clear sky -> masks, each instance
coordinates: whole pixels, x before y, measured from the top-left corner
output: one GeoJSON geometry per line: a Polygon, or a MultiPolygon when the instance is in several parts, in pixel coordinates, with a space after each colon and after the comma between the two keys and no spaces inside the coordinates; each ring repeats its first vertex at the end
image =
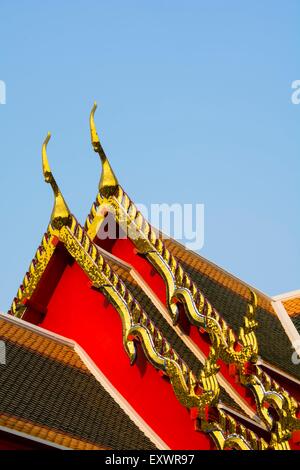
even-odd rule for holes
{"type": "Polygon", "coordinates": [[[53,201],[50,188],[43,182],[40,159],[41,145],[48,130],[53,133],[48,152],[53,171],[71,209],[80,221],[84,221],[96,194],[100,171],[99,162],[90,145],[88,116],[94,100],[98,101],[97,125],[105,149],[123,187],[137,203],[205,203],[205,242],[201,254],[270,295],[300,288],[300,140],[299,136],[300,106],[291,103],[291,83],[300,78],[300,0],[254,0],[250,1],[216,0],[138,0],[88,0],[25,0],[0,0],[0,80],[6,81],[6,105],[0,105],[1,210],[0,283],[0,310],[7,310],[29,265],[48,223],[53,201]]]}

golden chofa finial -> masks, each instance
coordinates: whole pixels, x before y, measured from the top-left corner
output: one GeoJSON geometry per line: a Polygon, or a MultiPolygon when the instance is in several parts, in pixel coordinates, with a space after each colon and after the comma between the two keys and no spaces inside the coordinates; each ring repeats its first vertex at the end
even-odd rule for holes
{"type": "Polygon", "coordinates": [[[98,134],[96,128],[94,119],[94,115],[97,108],[97,103],[95,102],[90,115],[90,123],[91,139],[94,151],[98,153],[101,159],[102,165],[102,172],[101,179],[99,185],[99,190],[101,195],[107,197],[113,194],[115,190],[118,185],[118,181],[113,171],[107,158],[100,142],[98,134]]]}
{"type": "Polygon", "coordinates": [[[42,146],[42,161],[44,178],[46,182],[50,184],[53,190],[55,200],[53,209],[51,217],[51,224],[56,228],[60,228],[65,225],[69,225],[71,220],[71,216],[70,211],[65,201],[59,188],[51,171],[47,155],[47,146],[51,136],[49,132],[42,146]]]}

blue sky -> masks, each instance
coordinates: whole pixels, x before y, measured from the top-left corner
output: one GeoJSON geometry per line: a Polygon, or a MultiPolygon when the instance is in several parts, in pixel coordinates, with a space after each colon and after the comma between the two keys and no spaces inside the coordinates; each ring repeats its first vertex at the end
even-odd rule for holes
{"type": "Polygon", "coordinates": [[[88,114],[94,100],[98,101],[97,123],[104,147],[123,187],[137,203],[205,203],[205,242],[201,254],[263,291],[273,294],[300,288],[300,202],[299,198],[300,154],[299,124],[300,107],[291,103],[291,82],[300,78],[299,33],[300,1],[254,0],[250,2],[213,0],[89,1],[16,1],[0,0],[0,79],[5,81],[7,89],[6,105],[0,105],[1,212],[0,281],[0,309],[7,310],[47,227],[53,203],[50,188],[43,182],[40,159],[41,144],[49,129],[53,136],[48,149],[52,169],[70,207],[80,221],[84,221],[97,190],[100,168],[89,142],[88,114]]]}

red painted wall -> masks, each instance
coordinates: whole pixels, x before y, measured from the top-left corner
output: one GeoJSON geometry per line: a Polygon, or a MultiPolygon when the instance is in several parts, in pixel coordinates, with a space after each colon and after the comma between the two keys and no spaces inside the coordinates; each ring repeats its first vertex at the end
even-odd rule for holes
{"type": "Polygon", "coordinates": [[[105,240],[100,240],[96,238],[94,241],[98,246],[103,247],[107,251],[131,265],[135,268],[149,285],[161,301],[166,305],[166,291],[165,282],[155,269],[147,259],[137,254],[135,247],[129,239],[105,240]]]}
{"type": "Polygon", "coordinates": [[[60,277],[47,306],[47,313],[40,326],[72,339],[80,344],[110,381],[149,425],[167,444],[171,449],[211,449],[211,440],[207,435],[194,431],[193,424],[188,411],[179,403],[168,381],[160,376],[154,367],[145,360],[143,353],[139,350],[136,364],[131,366],[123,347],[121,320],[116,310],[106,299],[103,294],[91,288],[91,283],[77,263],[67,265],[63,273],[60,277]]]}

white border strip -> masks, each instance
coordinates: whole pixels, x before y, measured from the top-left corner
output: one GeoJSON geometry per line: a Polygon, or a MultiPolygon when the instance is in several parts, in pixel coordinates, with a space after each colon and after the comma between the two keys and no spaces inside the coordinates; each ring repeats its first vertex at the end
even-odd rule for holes
{"type": "Polygon", "coordinates": [[[0,318],[10,323],[40,335],[50,340],[55,341],[60,344],[68,346],[74,349],[75,342],[72,340],[57,334],[33,324],[6,313],[0,313],[0,318]]]}
{"type": "Polygon", "coordinates": [[[274,372],[279,375],[280,375],[285,378],[292,382],[296,383],[296,384],[300,385],[300,380],[299,380],[293,376],[285,372],[273,365],[265,361],[261,358],[259,358],[257,364],[264,367],[269,370],[274,372]]]}
{"type": "Polygon", "coordinates": [[[96,379],[130,418],[137,426],[155,445],[159,450],[170,450],[166,443],[159,437],[126,400],[115,388],[107,378],[102,372],[96,365],[84,350],[75,342],[75,346],[74,350],[78,355],[89,370],[96,379]]]}
{"type": "Polygon", "coordinates": [[[274,296],[273,295],[273,300],[277,301],[281,301],[292,300],[292,299],[300,297],[300,290],[295,290],[293,291],[292,291],[274,296]]]}
{"type": "Polygon", "coordinates": [[[297,352],[299,351],[300,343],[300,336],[296,328],[286,310],[282,302],[280,301],[274,301],[273,300],[272,305],[290,341],[295,351],[297,352]]]}
{"type": "Polygon", "coordinates": [[[231,407],[224,404],[225,403],[220,403],[219,407],[243,420],[255,426],[265,430],[267,431],[268,430],[266,425],[262,422],[258,416],[259,415],[256,415],[252,418],[250,418],[240,413],[235,409],[231,408],[231,407]]]}
{"type": "Polygon", "coordinates": [[[2,431],[7,434],[11,434],[23,438],[28,441],[30,441],[37,442],[49,447],[53,447],[58,449],[61,450],[73,450],[69,448],[55,443],[51,441],[46,440],[33,436],[30,434],[28,434],[3,426],[0,425],[0,431],[2,431]]]}

